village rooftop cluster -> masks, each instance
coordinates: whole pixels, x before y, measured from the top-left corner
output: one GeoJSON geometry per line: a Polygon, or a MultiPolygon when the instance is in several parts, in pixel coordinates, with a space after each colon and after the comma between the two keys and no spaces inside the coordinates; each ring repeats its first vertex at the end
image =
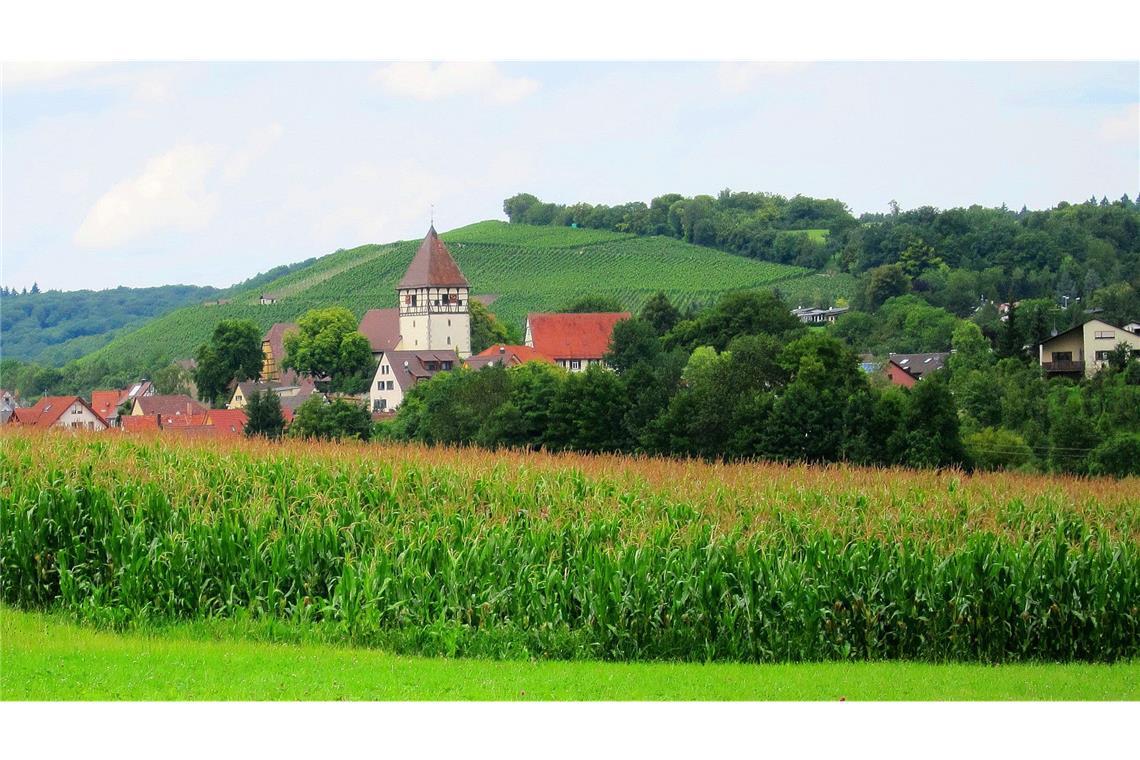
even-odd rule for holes
{"type": "MultiPolygon", "coordinates": [[[[570,372],[582,372],[592,365],[603,365],[615,324],[632,316],[629,312],[575,313],[528,313],[523,345],[496,344],[474,355],[471,350],[470,302],[471,286],[432,225],[397,286],[398,307],[367,310],[357,328],[369,342],[376,369],[367,393],[352,397],[369,408],[375,420],[393,415],[412,386],[439,373],[465,367],[475,370],[494,364],[510,367],[534,361],[556,365],[570,372]]],[[[271,392],[277,396],[287,425],[300,405],[320,392],[313,378],[284,367],[284,335],[298,327],[292,323],[275,323],[262,339],[263,363],[259,379],[234,383],[226,408],[212,409],[186,394],[160,395],[150,381],[144,379],[124,389],[93,389],[89,400],[79,396],[44,396],[32,407],[21,407],[18,392],[0,389],[0,423],[33,428],[66,428],[96,431],[115,429],[125,432],[157,431],[188,437],[237,437],[245,434],[247,400],[256,392],[271,392]]],[[[1140,352],[1140,322],[1119,328],[1098,319],[1093,319],[1049,338],[1037,347],[1039,364],[1048,375],[1091,377],[1107,363],[1110,352],[1120,342],[1140,352]]],[[[909,354],[891,353],[883,364],[864,354],[860,367],[867,373],[881,372],[894,385],[910,387],[946,365],[950,352],[909,354]]],[[[791,312],[807,325],[833,323],[848,308],[837,306],[828,308],[797,308],[791,312]]],[[[277,296],[263,293],[261,303],[275,303],[277,296]]]]}

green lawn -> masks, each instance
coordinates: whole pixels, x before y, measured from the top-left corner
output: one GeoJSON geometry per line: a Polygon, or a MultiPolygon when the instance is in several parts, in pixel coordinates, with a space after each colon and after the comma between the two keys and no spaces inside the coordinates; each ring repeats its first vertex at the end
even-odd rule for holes
{"type": "Polygon", "coordinates": [[[209,640],[177,628],[158,635],[106,633],[78,627],[56,616],[0,609],[0,695],[5,700],[840,700],[1140,700],[1140,662],[1109,665],[934,665],[914,663],[839,663],[772,665],[490,661],[434,659],[395,656],[379,651],[326,646],[270,644],[238,639],[209,640]]]}

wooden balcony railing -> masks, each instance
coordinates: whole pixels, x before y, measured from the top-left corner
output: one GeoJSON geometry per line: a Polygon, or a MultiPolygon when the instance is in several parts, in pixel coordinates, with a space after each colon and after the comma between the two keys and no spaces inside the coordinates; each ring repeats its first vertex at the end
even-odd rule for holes
{"type": "Polygon", "coordinates": [[[1051,362],[1043,362],[1042,366],[1046,372],[1067,373],[1084,372],[1086,362],[1078,360],[1059,360],[1051,362]]]}

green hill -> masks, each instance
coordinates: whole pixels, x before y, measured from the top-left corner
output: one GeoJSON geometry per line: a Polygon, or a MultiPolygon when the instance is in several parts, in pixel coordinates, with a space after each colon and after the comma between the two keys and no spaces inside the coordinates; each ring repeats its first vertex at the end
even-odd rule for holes
{"type": "MultiPolygon", "coordinates": [[[[584,294],[610,295],[634,310],[656,291],[663,290],[680,306],[709,302],[728,290],[776,286],[792,304],[850,296],[854,281],[849,276],[821,274],[804,269],[746,258],[664,237],[647,237],[564,227],[538,227],[486,220],[442,235],[472,286],[473,294],[497,296],[490,307],[502,321],[520,328],[528,311],[553,310],[584,294]]],[[[265,329],[275,322],[294,320],[308,309],[339,303],[359,315],[368,309],[396,306],[395,288],[420,240],[340,250],[267,282],[228,293],[229,303],[214,305],[198,304],[171,312],[117,338],[82,361],[103,360],[113,367],[128,360],[152,366],[159,362],[190,356],[197,345],[205,341],[216,324],[224,318],[249,318],[265,329]],[[277,303],[263,306],[257,302],[263,292],[278,296],[277,303]]]]}
{"type": "Polygon", "coordinates": [[[217,288],[186,285],[169,285],[149,288],[117,288],[104,290],[56,291],[0,295],[0,343],[4,357],[58,366],[96,350],[117,336],[127,333],[154,318],[184,306],[199,303],[220,293],[217,288]]]}

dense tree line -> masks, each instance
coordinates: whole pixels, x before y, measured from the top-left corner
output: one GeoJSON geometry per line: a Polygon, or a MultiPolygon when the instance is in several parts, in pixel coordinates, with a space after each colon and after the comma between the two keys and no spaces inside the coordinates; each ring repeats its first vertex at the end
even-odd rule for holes
{"type": "Polygon", "coordinates": [[[145,288],[122,287],[99,291],[41,291],[34,283],[31,292],[21,294],[7,288],[0,288],[0,309],[3,313],[0,329],[4,357],[35,362],[51,366],[59,366],[99,348],[119,333],[180,307],[217,297],[217,288],[180,285],[145,288]]]}
{"type": "Polygon", "coordinates": [[[731,293],[709,310],[667,326],[657,318],[668,310],[664,296],[655,297],[641,314],[616,326],[607,360],[613,371],[596,366],[578,374],[540,363],[442,373],[411,388],[395,420],[382,426],[383,436],[434,443],[511,446],[592,452],[638,452],[723,459],[754,458],[941,466],[966,464],[954,399],[946,382],[925,382],[912,391],[876,388],[860,368],[856,355],[835,338],[808,330],[772,292],[731,293]]]}
{"type": "Polygon", "coordinates": [[[808,330],[771,291],[728,294],[712,307],[688,319],[680,319],[663,294],[653,298],[639,315],[616,325],[607,362],[613,371],[597,367],[575,374],[541,363],[442,373],[412,388],[394,420],[379,426],[379,436],[430,443],[692,456],[713,459],[762,459],[933,467],[1020,468],[1072,473],[1121,475],[1139,472],[1140,358],[1121,349],[1109,368],[1090,381],[1046,380],[1026,351],[1002,357],[977,323],[963,320],[911,296],[887,305],[877,328],[911,343],[916,351],[944,341],[955,349],[948,367],[907,389],[891,385],[881,373],[868,374],[845,339],[842,320],[829,331],[808,330]]]}
{"type": "Polygon", "coordinates": [[[983,303],[1043,298],[1067,305],[1078,301],[1102,309],[1107,321],[1121,323],[1140,310],[1140,203],[1126,196],[1114,201],[1091,199],[1083,204],[1060,203],[1052,209],[1036,211],[975,207],[940,210],[926,206],[903,212],[893,203],[891,213],[853,216],[840,201],[723,190],[718,196],[663,195],[646,203],[630,203],[617,206],[543,203],[533,195],[519,194],[504,201],[504,211],[512,223],[580,226],[646,235],[665,235],[755,258],[853,273],[861,278],[854,306],[872,312],[891,298],[911,293],[958,316],[968,316],[983,303]],[[810,229],[827,230],[825,239],[803,233],[810,229]]]}
{"type": "Polygon", "coordinates": [[[594,205],[582,203],[567,206],[543,202],[531,194],[519,194],[504,201],[504,211],[510,222],[540,225],[578,226],[644,235],[664,235],[699,245],[713,246],[751,257],[811,267],[824,266],[830,249],[816,236],[805,233],[809,230],[825,230],[834,235],[857,224],[845,204],[833,199],[821,200],[798,195],[790,199],[776,194],[724,191],[717,196],[668,194],[654,198],[649,204],[634,202],[616,206],[594,205]]]}

